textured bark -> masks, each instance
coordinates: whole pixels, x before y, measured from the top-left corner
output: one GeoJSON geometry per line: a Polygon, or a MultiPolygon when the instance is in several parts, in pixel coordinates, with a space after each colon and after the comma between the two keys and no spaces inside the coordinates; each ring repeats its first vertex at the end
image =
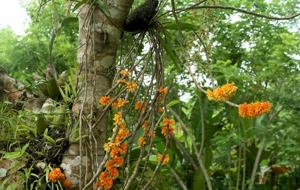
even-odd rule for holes
{"type": "Polygon", "coordinates": [[[79,189],[83,187],[93,175],[104,156],[103,144],[105,144],[107,127],[107,117],[103,117],[101,121],[92,129],[88,127],[94,124],[101,111],[98,105],[98,99],[106,93],[111,88],[113,79],[117,48],[122,31],[120,29],[123,25],[133,1],[134,0],[111,0],[108,4],[108,9],[110,13],[109,19],[100,9],[87,4],[80,8],[79,17],[79,38],[78,36],[79,48],[77,54],[77,58],[79,66],[78,73],[78,80],[79,96],[74,103],[72,110],[82,121],[82,146],[80,151],[80,143],[72,143],[65,155],[61,165],[64,170],[67,177],[71,179],[72,183],[79,189]],[[93,9],[91,19],[88,17],[93,9]],[[81,177],[80,174],[80,164],[82,165],[81,170],[81,177]],[[81,151],[82,157],[79,156],[81,151]]]}

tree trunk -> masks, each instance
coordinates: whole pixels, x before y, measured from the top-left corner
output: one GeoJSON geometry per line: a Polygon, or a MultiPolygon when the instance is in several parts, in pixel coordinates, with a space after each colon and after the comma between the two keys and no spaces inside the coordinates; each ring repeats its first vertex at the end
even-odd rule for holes
{"type": "Polygon", "coordinates": [[[79,11],[79,30],[77,59],[79,64],[78,71],[78,89],[79,95],[73,105],[72,111],[78,116],[80,131],[80,142],[72,143],[64,157],[61,165],[67,177],[70,178],[76,189],[81,189],[89,180],[94,174],[104,155],[103,145],[106,139],[107,123],[107,116],[103,117],[100,122],[95,123],[101,113],[98,103],[99,97],[105,95],[111,87],[113,79],[117,48],[121,34],[121,29],[132,4],[133,0],[111,0],[107,4],[110,15],[105,15],[98,7],[88,4],[83,5],[79,11]]]}

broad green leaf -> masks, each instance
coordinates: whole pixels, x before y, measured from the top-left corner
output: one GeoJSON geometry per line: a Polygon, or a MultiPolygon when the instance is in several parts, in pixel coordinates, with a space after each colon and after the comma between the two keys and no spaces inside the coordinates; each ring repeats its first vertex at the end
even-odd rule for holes
{"type": "Polygon", "coordinates": [[[19,148],[18,148],[13,152],[8,152],[4,154],[3,158],[6,159],[14,159],[22,157],[26,150],[29,145],[29,143],[25,144],[21,149],[19,148]]]}
{"type": "Polygon", "coordinates": [[[180,101],[178,100],[173,100],[167,104],[168,109],[169,108],[180,103],[180,101]]]}

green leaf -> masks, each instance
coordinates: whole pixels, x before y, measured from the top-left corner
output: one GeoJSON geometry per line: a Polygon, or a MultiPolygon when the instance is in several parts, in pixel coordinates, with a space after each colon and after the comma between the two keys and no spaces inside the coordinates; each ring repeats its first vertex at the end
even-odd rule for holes
{"type": "Polygon", "coordinates": [[[169,108],[173,106],[178,104],[179,103],[181,102],[178,100],[173,100],[167,104],[168,109],[169,108]]]}
{"type": "Polygon", "coordinates": [[[43,134],[45,130],[48,126],[48,124],[44,115],[43,114],[39,114],[37,117],[36,128],[38,136],[39,135],[43,134]]]}
{"type": "Polygon", "coordinates": [[[138,148],[131,150],[130,155],[130,161],[133,162],[137,161],[138,158],[140,154],[140,149],[138,148]]]}
{"type": "Polygon", "coordinates": [[[76,17],[68,17],[64,18],[64,20],[62,22],[62,26],[65,27],[66,27],[73,23],[78,23],[78,18],[76,17]]]}
{"type": "Polygon", "coordinates": [[[58,85],[56,79],[53,78],[47,81],[47,89],[49,97],[53,99],[58,99],[61,94],[60,93],[58,85]]]}
{"type": "Polygon", "coordinates": [[[88,2],[90,0],[84,0],[80,1],[76,4],[75,5],[73,9],[73,11],[77,10],[80,6],[88,2]]]}
{"type": "Polygon", "coordinates": [[[56,142],[53,138],[48,135],[48,129],[46,129],[43,135],[43,137],[45,141],[51,143],[49,144],[55,145],[56,143],[56,142]]]}
{"type": "Polygon", "coordinates": [[[170,43],[166,42],[163,42],[162,45],[163,47],[166,52],[166,53],[173,62],[174,62],[175,66],[179,68],[179,59],[174,49],[175,48],[172,48],[170,43]]]}
{"type": "Polygon", "coordinates": [[[26,150],[29,145],[29,143],[25,144],[22,148],[23,149],[17,148],[16,151],[12,152],[8,152],[4,154],[6,155],[4,155],[3,158],[8,159],[14,159],[22,157],[26,150]]]}
{"type": "Polygon", "coordinates": [[[205,189],[205,179],[203,174],[200,169],[197,171],[196,171],[194,176],[193,177],[193,190],[198,190],[205,189]]]}
{"type": "MultiPolygon", "coordinates": [[[[197,29],[197,26],[189,23],[183,22],[179,22],[180,28],[181,30],[186,31],[193,31],[197,29]]],[[[172,22],[173,23],[169,23],[164,25],[166,29],[173,30],[178,30],[178,27],[176,23],[172,22]]]]}

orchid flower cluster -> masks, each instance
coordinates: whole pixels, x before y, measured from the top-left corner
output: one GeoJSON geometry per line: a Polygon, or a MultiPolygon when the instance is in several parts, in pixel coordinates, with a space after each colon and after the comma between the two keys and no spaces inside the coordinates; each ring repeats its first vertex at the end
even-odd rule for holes
{"type": "MultiPolygon", "coordinates": [[[[131,134],[131,133],[125,121],[123,108],[130,102],[128,99],[119,97],[113,97],[107,95],[99,97],[99,104],[102,106],[111,107],[115,112],[113,116],[113,123],[114,127],[113,131],[117,134],[112,138],[108,142],[104,144],[104,149],[109,156],[109,158],[105,165],[105,170],[100,174],[97,182],[96,187],[100,187],[105,190],[111,189],[115,180],[119,177],[119,170],[124,164],[125,156],[128,150],[128,138],[131,134]]],[[[126,69],[124,69],[119,72],[121,79],[116,81],[117,85],[122,85],[127,93],[133,93],[137,91],[138,85],[135,81],[129,81],[130,72],[126,69]]],[[[149,122],[146,118],[141,124],[141,127],[143,131],[142,135],[138,139],[137,143],[142,149],[148,144],[150,139],[155,137],[155,129],[149,127],[149,122]]],[[[162,120],[161,131],[162,135],[166,138],[170,137],[174,134],[174,130],[175,120],[165,117],[162,120]]],[[[150,104],[146,101],[136,100],[133,106],[135,110],[141,113],[146,112],[150,104]]],[[[157,90],[157,100],[162,103],[168,93],[168,87],[159,87],[157,90]]],[[[157,157],[157,161],[161,161],[162,165],[167,165],[170,159],[168,154],[162,154],[158,153],[156,157],[157,157]]],[[[160,113],[165,111],[162,107],[159,107],[157,111],[160,113]]]]}
{"type": "MultiPolygon", "coordinates": [[[[238,107],[239,115],[244,118],[251,118],[259,116],[270,111],[271,110],[271,106],[270,102],[266,101],[264,102],[245,103],[238,105],[238,107]]],[[[218,101],[227,101],[234,95],[238,88],[236,87],[234,83],[228,83],[224,85],[221,85],[223,86],[217,88],[212,91],[209,88],[206,93],[209,100],[218,101]]]]}

